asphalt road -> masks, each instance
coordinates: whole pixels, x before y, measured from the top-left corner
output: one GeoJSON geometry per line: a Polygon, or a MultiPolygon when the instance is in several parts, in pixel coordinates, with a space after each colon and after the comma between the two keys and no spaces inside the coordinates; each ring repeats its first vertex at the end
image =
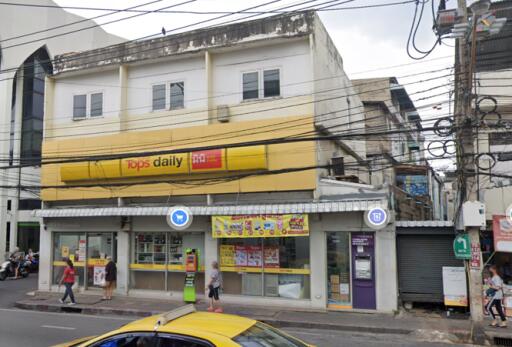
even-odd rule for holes
{"type": "MultiPolygon", "coordinates": [[[[78,314],[53,313],[17,310],[14,306],[14,302],[23,297],[25,293],[36,289],[37,283],[36,276],[32,276],[27,279],[0,282],[0,346],[45,347],[84,336],[97,335],[114,329],[134,319],[129,317],[93,316],[78,314]]],[[[330,347],[371,347],[375,346],[386,347],[406,347],[410,346],[425,347],[440,347],[449,345],[438,343],[434,343],[419,341],[407,335],[370,334],[309,329],[287,328],[289,333],[317,346],[330,347]]]]}

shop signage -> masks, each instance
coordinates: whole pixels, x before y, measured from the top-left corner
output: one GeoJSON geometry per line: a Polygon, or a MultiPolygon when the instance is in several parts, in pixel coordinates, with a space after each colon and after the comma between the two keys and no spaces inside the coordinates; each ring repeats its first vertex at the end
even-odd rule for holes
{"type": "Polygon", "coordinates": [[[351,242],[353,246],[373,246],[373,236],[371,235],[365,235],[359,234],[357,235],[353,235],[351,238],[351,242]]]}
{"type": "Polygon", "coordinates": [[[369,227],[375,230],[379,230],[384,228],[387,224],[389,219],[389,215],[387,211],[385,209],[381,208],[373,208],[365,213],[365,221],[368,227],[369,227]]]}
{"type": "Polygon", "coordinates": [[[167,216],[166,219],[170,227],[176,230],[185,230],[191,225],[193,218],[191,211],[186,207],[182,206],[172,207],[167,216]]]}
{"type": "Polygon", "coordinates": [[[198,173],[211,172],[255,170],[268,169],[267,156],[267,150],[265,145],[216,149],[185,153],[167,154],[90,162],[81,162],[64,164],[60,166],[61,181],[96,180],[116,178],[173,175],[185,175],[198,173]]]}
{"type": "Polygon", "coordinates": [[[467,234],[460,234],[454,239],[453,246],[454,252],[456,259],[471,259],[471,251],[469,235],[467,234]]]}
{"type": "Polygon", "coordinates": [[[471,246],[471,252],[470,267],[475,269],[479,269],[480,268],[481,260],[481,251],[479,245],[479,243],[472,243],[471,246]]]}
{"type": "Polygon", "coordinates": [[[445,306],[460,306],[464,307],[468,306],[467,286],[466,281],[466,273],[464,267],[442,267],[443,288],[444,302],[445,306]]]}
{"type": "Polygon", "coordinates": [[[506,216],[500,215],[493,215],[493,227],[494,249],[497,252],[507,252],[512,253],[512,224],[506,216]]]}
{"type": "Polygon", "coordinates": [[[212,234],[213,238],[245,238],[268,237],[286,237],[309,236],[308,214],[285,214],[283,215],[247,215],[225,216],[212,216],[212,234]]]}

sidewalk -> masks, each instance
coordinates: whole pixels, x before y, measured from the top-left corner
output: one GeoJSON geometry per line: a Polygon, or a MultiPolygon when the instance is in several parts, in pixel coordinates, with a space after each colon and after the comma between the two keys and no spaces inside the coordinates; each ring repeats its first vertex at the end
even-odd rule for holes
{"type": "MultiPolygon", "coordinates": [[[[396,315],[373,313],[368,314],[347,312],[319,312],[291,310],[286,308],[224,305],[225,313],[235,314],[256,319],[278,327],[290,327],[353,331],[370,333],[413,334],[419,339],[432,341],[434,339],[445,342],[469,342],[471,335],[472,326],[470,320],[460,319],[448,319],[440,317],[418,317],[408,313],[396,315]]],[[[32,296],[28,296],[24,299],[16,302],[16,307],[23,309],[53,312],[73,312],[85,314],[120,315],[141,317],[168,311],[183,305],[182,301],[173,301],[168,298],[158,300],[137,298],[122,296],[114,297],[113,301],[102,301],[100,296],[87,294],[76,294],[77,306],[62,305],[57,301],[61,294],[44,292],[37,292],[32,296]]],[[[508,335],[512,336],[512,328],[491,331],[499,336],[508,335]]],[[[200,302],[196,304],[197,310],[206,310],[207,306],[206,302],[200,302]]],[[[491,340],[495,336],[488,335],[491,340]]]]}

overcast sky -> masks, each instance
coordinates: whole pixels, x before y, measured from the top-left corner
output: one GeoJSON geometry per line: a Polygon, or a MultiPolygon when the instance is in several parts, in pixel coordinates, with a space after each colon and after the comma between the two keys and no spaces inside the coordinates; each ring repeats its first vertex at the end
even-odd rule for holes
{"type": "MultiPolygon", "coordinates": [[[[415,7],[414,2],[387,7],[359,9],[348,9],[341,11],[328,11],[320,12],[320,16],[344,60],[344,68],[351,79],[381,76],[396,76],[406,87],[417,107],[421,108],[420,113],[423,119],[439,117],[448,112],[447,103],[438,108],[424,107],[435,101],[443,102],[447,100],[447,95],[425,100],[417,100],[429,95],[437,94],[448,89],[437,89],[425,94],[414,94],[419,91],[449,82],[449,77],[425,83],[411,84],[409,83],[450,73],[445,70],[437,73],[405,78],[400,77],[420,72],[436,70],[453,65],[453,47],[448,46],[454,43],[449,39],[445,45],[438,46],[431,55],[420,61],[411,59],[406,52],[406,45],[415,7]]],[[[190,30],[238,18],[242,19],[250,15],[246,14],[227,17],[176,31],[174,29],[218,16],[220,14],[168,14],[154,13],[103,26],[106,31],[130,39],[134,39],[158,33],[165,27],[168,33],[190,30]]],[[[269,2],[271,0],[189,0],[190,2],[177,7],[172,7],[172,10],[210,11],[237,11],[269,2]]],[[[87,0],[55,0],[60,6],[76,6],[126,8],[148,2],[151,0],[125,0],[121,1],[87,0]]],[[[417,47],[425,50],[431,47],[435,39],[432,29],[432,17],[430,3],[428,3],[417,37],[417,47]]],[[[305,0],[281,0],[266,6],[258,7],[257,10],[272,10],[295,4],[302,7],[325,3],[326,0],[312,1],[304,5],[305,0]]],[[[344,0],[332,8],[360,6],[400,2],[400,0],[344,0]]],[[[152,10],[159,9],[188,1],[186,0],[162,0],[138,9],[152,10]]],[[[120,13],[97,19],[100,24],[113,20],[135,15],[127,13],[120,13]]],[[[107,13],[96,11],[70,10],[69,11],[89,18],[107,13]]],[[[447,0],[448,7],[454,7],[456,0],[447,0]]],[[[438,0],[434,0],[437,8],[438,0]]],[[[431,163],[439,167],[439,163],[431,163]]]]}

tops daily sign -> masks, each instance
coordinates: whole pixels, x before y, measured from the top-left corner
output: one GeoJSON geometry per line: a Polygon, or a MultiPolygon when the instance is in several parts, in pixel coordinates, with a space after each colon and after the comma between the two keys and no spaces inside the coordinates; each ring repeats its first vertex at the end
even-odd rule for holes
{"type": "Polygon", "coordinates": [[[169,225],[172,228],[176,230],[185,230],[191,225],[193,218],[191,211],[186,207],[182,206],[178,206],[171,209],[166,219],[169,225]]]}
{"type": "Polygon", "coordinates": [[[389,215],[385,209],[381,208],[373,208],[365,213],[365,221],[368,227],[369,227],[375,230],[379,230],[385,228],[388,223],[389,219],[389,215]]]}

